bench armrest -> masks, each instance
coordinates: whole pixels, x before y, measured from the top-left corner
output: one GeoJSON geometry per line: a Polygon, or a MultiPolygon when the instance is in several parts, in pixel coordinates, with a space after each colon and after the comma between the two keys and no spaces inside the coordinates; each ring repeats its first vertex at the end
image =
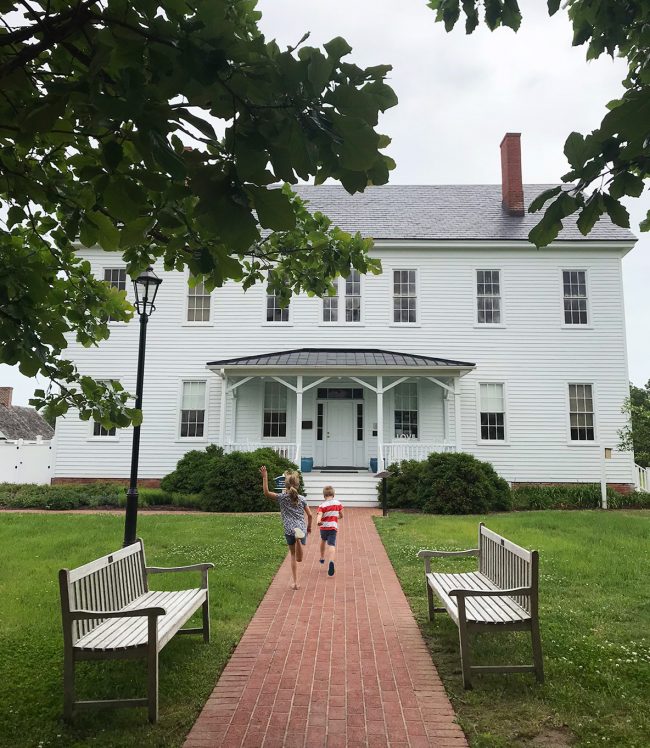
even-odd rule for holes
{"type": "Polygon", "coordinates": [[[516,588],[493,590],[458,589],[453,589],[447,592],[448,596],[452,596],[460,598],[471,597],[493,597],[516,596],[530,596],[532,593],[532,588],[526,587],[524,588],[516,588]]]}
{"type": "Polygon", "coordinates": [[[170,572],[199,571],[214,569],[214,563],[199,563],[191,565],[178,567],[146,567],[146,573],[151,574],[170,572]]]}
{"type": "Polygon", "coordinates": [[[430,558],[450,558],[459,557],[478,556],[479,552],[479,549],[470,549],[458,551],[448,551],[428,550],[422,549],[417,553],[417,557],[425,561],[425,574],[431,573],[430,558]]]}
{"type": "Polygon", "coordinates": [[[119,618],[152,616],[156,617],[161,616],[166,614],[166,610],[161,607],[152,607],[148,608],[141,608],[130,610],[94,611],[82,609],[74,610],[70,611],[69,616],[71,620],[88,620],[109,618],[119,618]]]}
{"type": "Polygon", "coordinates": [[[171,572],[201,571],[202,575],[201,589],[208,589],[208,571],[214,568],[214,564],[210,562],[201,563],[178,567],[145,567],[146,573],[149,574],[154,574],[171,572]]]}

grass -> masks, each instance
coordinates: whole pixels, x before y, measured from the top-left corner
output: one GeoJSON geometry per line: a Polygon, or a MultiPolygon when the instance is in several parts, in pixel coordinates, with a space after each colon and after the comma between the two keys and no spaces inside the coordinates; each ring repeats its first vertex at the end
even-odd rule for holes
{"type": "MultiPolygon", "coordinates": [[[[518,746],[615,746],[619,748],[646,748],[650,743],[650,713],[647,707],[650,690],[650,511],[594,512],[547,511],[543,512],[458,517],[392,513],[389,518],[375,520],[385,546],[429,646],[436,665],[464,729],[473,748],[514,748],[518,746]],[[422,562],[415,557],[420,548],[455,550],[476,546],[477,525],[480,520],[520,545],[540,551],[540,610],[546,681],[544,685],[537,685],[533,676],[520,674],[474,676],[474,691],[464,691],[461,679],[457,629],[445,614],[437,616],[435,624],[428,623],[422,562]]],[[[475,664],[531,662],[530,637],[524,633],[480,634],[472,642],[475,664]]],[[[462,571],[475,568],[476,560],[433,560],[435,570],[462,571]]]]}
{"type": "MultiPolygon", "coordinates": [[[[59,746],[67,748],[78,746],[180,746],[264,594],[286,550],[277,516],[263,515],[217,516],[156,516],[140,514],[138,532],[144,539],[149,564],[172,566],[211,560],[217,566],[210,574],[212,641],[206,646],[200,636],[173,637],[160,656],[160,722],[150,726],[144,709],[101,710],[81,713],[72,728],[62,722],[62,642],[57,574],[59,567],[75,567],[121,546],[124,517],[116,515],[74,515],[0,514],[0,546],[3,555],[0,570],[0,745],[4,748],[59,746]]],[[[78,664],[78,698],[136,697],[146,694],[145,661],[78,664]]],[[[170,589],[197,586],[200,578],[198,573],[154,576],[155,588],[170,589]]]]}

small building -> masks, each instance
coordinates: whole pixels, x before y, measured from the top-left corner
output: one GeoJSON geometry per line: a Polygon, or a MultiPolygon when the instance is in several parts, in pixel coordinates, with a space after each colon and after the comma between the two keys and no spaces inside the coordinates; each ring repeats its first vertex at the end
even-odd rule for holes
{"type": "Polygon", "coordinates": [[[13,387],[0,387],[0,482],[21,483],[49,483],[53,466],[53,446],[54,430],[34,408],[12,405],[13,387]]]}

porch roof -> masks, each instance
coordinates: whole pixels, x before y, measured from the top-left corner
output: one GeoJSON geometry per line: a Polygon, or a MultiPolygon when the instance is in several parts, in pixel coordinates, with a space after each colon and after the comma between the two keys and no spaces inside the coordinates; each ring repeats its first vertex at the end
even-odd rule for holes
{"type": "Polygon", "coordinates": [[[309,348],[259,354],[207,362],[209,368],[271,369],[339,369],[344,368],[386,370],[423,369],[427,370],[458,369],[470,370],[476,367],[473,363],[415,354],[374,349],[309,348]]]}

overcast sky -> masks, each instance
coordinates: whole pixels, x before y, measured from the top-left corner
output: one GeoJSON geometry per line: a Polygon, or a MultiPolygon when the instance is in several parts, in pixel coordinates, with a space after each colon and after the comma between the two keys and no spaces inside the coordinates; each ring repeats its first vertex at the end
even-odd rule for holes
{"type": "MultiPolygon", "coordinates": [[[[626,64],[606,58],[586,63],[585,48],[571,48],[571,25],[563,12],[549,20],[544,1],[519,0],[525,17],[518,34],[504,28],[492,33],[482,27],[467,37],[461,24],[448,35],[422,0],[260,0],[262,32],[283,46],[295,44],[306,30],[312,33],[308,43],[317,47],[335,36],[343,36],[354,49],[347,59],[363,66],[387,63],[394,65],[389,79],[399,98],[399,104],[383,117],[380,129],[394,139],[388,152],[398,162],[390,182],[406,184],[498,183],[500,179],[499,142],[506,131],[521,132],[524,183],[556,183],[569,168],[561,150],[567,135],[574,130],[587,133],[601,122],[606,101],[619,97],[626,64]]],[[[634,233],[642,237],[623,262],[624,272],[630,379],[639,386],[650,380],[650,344],[648,334],[650,315],[650,234],[639,235],[638,224],[650,207],[650,194],[647,190],[639,200],[628,202],[634,233]]],[[[15,370],[0,365],[0,385],[15,386],[14,403],[26,405],[35,385],[15,370]]]]}

